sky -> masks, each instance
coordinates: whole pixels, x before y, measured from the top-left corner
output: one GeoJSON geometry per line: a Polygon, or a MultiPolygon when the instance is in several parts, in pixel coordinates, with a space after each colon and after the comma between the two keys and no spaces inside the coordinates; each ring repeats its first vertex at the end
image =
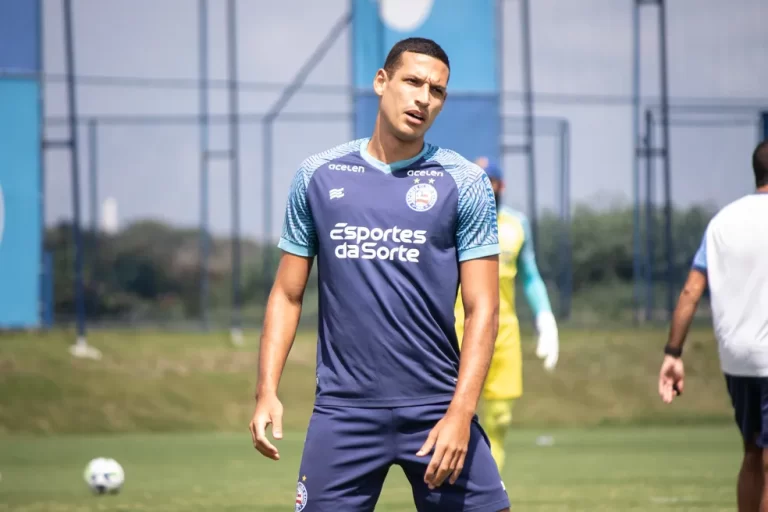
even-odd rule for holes
{"type": "MultiPolygon", "coordinates": [[[[81,83],[77,88],[78,111],[83,118],[100,119],[97,129],[90,132],[85,124],[78,130],[84,222],[91,222],[90,171],[96,169],[98,202],[115,199],[120,227],[139,219],[153,218],[193,228],[200,220],[200,131],[196,125],[136,122],[144,116],[195,116],[199,111],[199,95],[192,82],[198,78],[198,19],[196,0],[74,0],[75,62],[77,75],[165,80],[160,88],[81,83]],[[133,123],[114,123],[129,116],[133,123]]],[[[752,189],[750,156],[758,137],[758,108],[768,109],[768,34],[765,30],[768,8],[766,0],[677,0],[668,3],[668,79],[672,110],[670,136],[671,187],[674,204],[708,203],[720,207],[752,189]]],[[[533,80],[536,115],[569,123],[571,203],[602,207],[631,202],[633,168],[632,93],[632,0],[538,0],[531,2],[533,80]]],[[[260,237],[265,231],[264,196],[271,196],[271,235],[280,232],[289,183],[304,157],[352,138],[350,95],[349,29],[345,29],[307,78],[307,84],[323,89],[322,93],[300,90],[285,107],[286,114],[329,113],[333,119],[296,120],[278,116],[273,132],[274,178],[271,192],[263,188],[263,131],[259,122],[246,118],[241,127],[241,226],[245,236],[260,237]]],[[[239,80],[288,85],[348,7],[348,0],[239,0],[237,18],[239,80]]],[[[44,0],[44,66],[53,79],[45,86],[47,137],[53,139],[68,135],[60,120],[67,114],[66,87],[54,78],[65,71],[61,1],[44,0]]],[[[503,9],[504,115],[514,117],[523,112],[519,3],[507,0],[503,9]]],[[[561,141],[554,122],[537,122],[536,151],[538,211],[557,208],[561,141]]],[[[64,151],[46,153],[46,222],[72,218],[72,201],[69,158],[64,151]]],[[[641,9],[641,93],[655,109],[660,85],[656,7],[641,9]]],[[[230,172],[227,160],[212,161],[209,196],[211,230],[226,236],[231,229],[230,172]]],[[[227,78],[225,0],[209,0],[209,77],[220,84],[227,78]]],[[[526,211],[525,158],[512,153],[503,162],[509,182],[504,202],[526,211]]],[[[273,106],[281,93],[277,87],[267,90],[246,87],[239,94],[241,115],[263,114],[273,106]]],[[[216,87],[208,96],[211,115],[228,113],[227,89],[216,87]]],[[[212,150],[227,150],[227,125],[212,126],[209,143],[212,150]]],[[[509,121],[508,143],[520,143],[519,124],[509,121]]],[[[655,181],[655,197],[662,198],[660,173],[655,181]]],[[[660,144],[661,126],[655,125],[656,142],[660,144]]]]}

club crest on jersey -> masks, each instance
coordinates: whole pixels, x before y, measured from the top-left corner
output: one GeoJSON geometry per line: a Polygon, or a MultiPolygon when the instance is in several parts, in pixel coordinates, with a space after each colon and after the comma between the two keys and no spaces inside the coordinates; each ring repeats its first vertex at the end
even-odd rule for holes
{"type": "Polygon", "coordinates": [[[305,485],[299,481],[297,485],[296,499],[295,504],[295,512],[301,512],[305,508],[307,503],[308,497],[307,491],[305,485]]]}
{"type": "Polygon", "coordinates": [[[431,184],[425,183],[419,183],[412,186],[408,191],[406,195],[406,201],[408,205],[412,210],[422,212],[431,209],[436,203],[438,195],[437,190],[431,184]]]}

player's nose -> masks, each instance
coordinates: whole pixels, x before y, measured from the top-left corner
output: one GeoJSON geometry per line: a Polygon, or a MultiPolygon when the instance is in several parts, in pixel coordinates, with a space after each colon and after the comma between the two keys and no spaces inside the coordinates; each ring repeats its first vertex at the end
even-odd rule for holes
{"type": "Polygon", "coordinates": [[[419,87],[415,100],[419,107],[428,107],[430,100],[430,90],[428,84],[424,84],[426,85],[420,88],[419,87]]]}

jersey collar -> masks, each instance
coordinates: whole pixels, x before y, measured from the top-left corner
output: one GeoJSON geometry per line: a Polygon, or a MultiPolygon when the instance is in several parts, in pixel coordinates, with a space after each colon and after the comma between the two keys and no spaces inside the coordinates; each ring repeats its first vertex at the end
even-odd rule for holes
{"type": "Polygon", "coordinates": [[[415,156],[407,160],[403,160],[387,164],[371,156],[367,149],[370,138],[362,141],[360,148],[360,153],[363,159],[372,166],[386,173],[391,173],[407,167],[411,165],[423,157],[429,149],[429,144],[425,142],[421,151],[415,156]]]}

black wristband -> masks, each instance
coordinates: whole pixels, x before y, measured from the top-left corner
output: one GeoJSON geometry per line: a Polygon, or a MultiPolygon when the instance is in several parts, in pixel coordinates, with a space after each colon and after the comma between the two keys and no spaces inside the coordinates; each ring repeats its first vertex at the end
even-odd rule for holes
{"type": "Polygon", "coordinates": [[[682,349],[681,347],[677,348],[670,347],[669,345],[665,345],[664,349],[664,353],[667,355],[678,358],[681,357],[682,353],[682,349]]]}

